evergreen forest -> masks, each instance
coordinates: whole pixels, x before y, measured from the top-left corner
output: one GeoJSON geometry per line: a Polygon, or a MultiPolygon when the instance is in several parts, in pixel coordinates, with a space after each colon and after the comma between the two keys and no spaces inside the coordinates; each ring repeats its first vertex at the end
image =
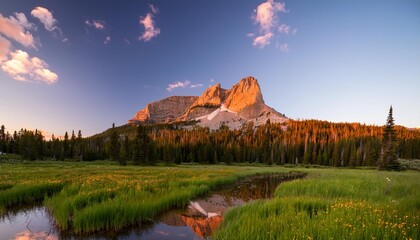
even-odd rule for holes
{"type": "MultiPolygon", "coordinates": [[[[158,163],[170,163],[174,164],[187,163],[213,164],[222,163],[230,164],[235,163],[259,163],[283,165],[288,164],[318,165],[342,167],[377,166],[383,149],[382,136],[385,128],[357,123],[335,123],[324,121],[314,120],[292,121],[280,124],[267,122],[264,126],[254,127],[252,123],[244,124],[241,129],[231,130],[224,126],[214,132],[204,128],[181,124],[135,125],[125,125],[118,127],[113,126],[104,132],[84,139],[79,129],[77,136],[73,130],[70,135],[66,132],[63,137],[59,138],[52,137],[46,140],[41,131],[33,131],[22,129],[12,134],[5,132],[5,128],[2,124],[0,131],[0,152],[21,155],[24,159],[33,160],[48,160],[89,161],[110,159],[123,165],[130,163],[141,165],[152,165],[158,163]]],[[[408,159],[420,159],[420,131],[395,125],[396,149],[397,158],[408,159]]]]}

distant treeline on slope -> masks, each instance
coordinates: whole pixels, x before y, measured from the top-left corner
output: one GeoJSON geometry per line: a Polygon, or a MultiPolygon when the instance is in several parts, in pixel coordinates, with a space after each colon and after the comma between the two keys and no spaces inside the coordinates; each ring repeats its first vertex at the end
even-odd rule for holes
{"type": "MultiPolygon", "coordinates": [[[[196,128],[188,130],[176,124],[150,125],[134,126],[128,125],[112,128],[100,134],[86,138],[81,138],[81,133],[76,137],[73,133],[71,138],[44,140],[39,132],[35,132],[23,130],[12,135],[0,133],[0,152],[20,154],[29,159],[40,159],[47,157],[64,160],[71,159],[87,161],[111,158],[124,164],[131,161],[137,164],[153,164],[157,162],[179,163],[184,162],[190,162],[216,164],[220,162],[231,163],[253,163],[257,162],[271,164],[313,164],[331,166],[376,166],[381,150],[382,127],[365,125],[358,123],[336,123],[314,120],[304,121],[290,121],[286,123],[274,124],[268,123],[257,128],[250,124],[244,125],[241,129],[233,130],[223,127],[216,131],[211,131],[206,128],[196,128]]],[[[395,126],[398,142],[397,154],[400,158],[409,159],[420,159],[420,131],[408,129],[404,127],[395,126]]]]}

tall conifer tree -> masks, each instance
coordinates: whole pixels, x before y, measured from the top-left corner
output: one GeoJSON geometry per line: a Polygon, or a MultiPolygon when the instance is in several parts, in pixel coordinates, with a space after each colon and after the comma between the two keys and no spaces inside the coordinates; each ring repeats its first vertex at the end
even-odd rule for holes
{"type": "Polygon", "coordinates": [[[393,109],[391,105],[389,112],[386,124],[383,129],[382,144],[382,149],[380,158],[378,164],[378,168],[381,170],[393,170],[400,171],[401,167],[398,161],[398,157],[396,152],[397,142],[396,133],[394,128],[393,109]]]}

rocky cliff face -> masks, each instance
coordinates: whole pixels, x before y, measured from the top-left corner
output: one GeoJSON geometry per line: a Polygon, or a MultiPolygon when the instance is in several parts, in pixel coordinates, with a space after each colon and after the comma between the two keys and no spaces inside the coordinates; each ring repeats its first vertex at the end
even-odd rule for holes
{"type": "Polygon", "coordinates": [[[129,120],[129,123],[137,123],[141,122],[154,123],[166,123],[176,121],[188,121],[193,120],[198,121],[198,125],[208,127],[211,129],[217,129],[223,124],[231,128],[240,128],[242,124],[251,121],[257,126],[265,123],[269,118],[271,122],[281,122],[289,120],[286,117],[268,106],[264,102],[262,92],[257,80],[252,77],[247,77],[242,79],[229,90],[221,88],[219,83],[205,90],[203,94],[199,97],[170,97],[147,105],[146,108],[138,112],[133,119],[129,120]]]}
{"type": "Polygon", "coordinates": [[[240,82],[233,86],[229,92],[229,95],[224,103],[225,106],[230,110],[238,113],[242,111],[251,106],[261,105],[265,103],[264,102],[261,91],[260,87],[256,79],[252,77],[246,77],[248,78],[243,78],[240,82]]]}
{"type": "Polygon", "coordinates": [[[129,123],[133,124],[142,122],[147,123],[168,123],[173,121],[185,112],[198,98],[194,96],[172,96],[159,101],[154,102],[147,104],[146,108],[143,109],[137,112],[133,119],[129,120],[129,123]]]}
{"type": "Polygon", "coordinates": [[[205,115],[209,114],[221,106],[227,96],[228,90],[221,88],[220,82],[219,84],[214,85],[205,90],[203,94],[189,107],[185,114],[182,115],[178,120],[182,121],[194,119],[199,117],[205,115]]]}

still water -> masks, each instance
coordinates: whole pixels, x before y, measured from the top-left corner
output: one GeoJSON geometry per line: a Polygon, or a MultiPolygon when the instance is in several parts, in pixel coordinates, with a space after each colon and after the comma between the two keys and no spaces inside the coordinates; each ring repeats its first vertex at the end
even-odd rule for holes
{"type": "Polygon", "coordinates": [[[281,182],[303,177],[303,174],[290,174],[285,175],[273,174],[269,175],[260,175],[240,180],[234,184],[212,192],[203,198],[193,199],[185,209],[177,209],[169,211],[159,216],[155,222],[136,226],[116,232],[106,232],[85,236],[77,236],[67,232],[63,232],[56,228],[52,216],[43,205],[26,207],[10,210],[4,217],[0,218],[0,240],[18,239],[20,240],[45,239],[49,240],[58,239],[161,239],[175,240],[182,239],[204,239],[211,238],[213,231],[217,229],[222,221],[224,214],[228,208],[241,205],[259,199],[265,199],[272,198],[275,189],[281,182]]]}

